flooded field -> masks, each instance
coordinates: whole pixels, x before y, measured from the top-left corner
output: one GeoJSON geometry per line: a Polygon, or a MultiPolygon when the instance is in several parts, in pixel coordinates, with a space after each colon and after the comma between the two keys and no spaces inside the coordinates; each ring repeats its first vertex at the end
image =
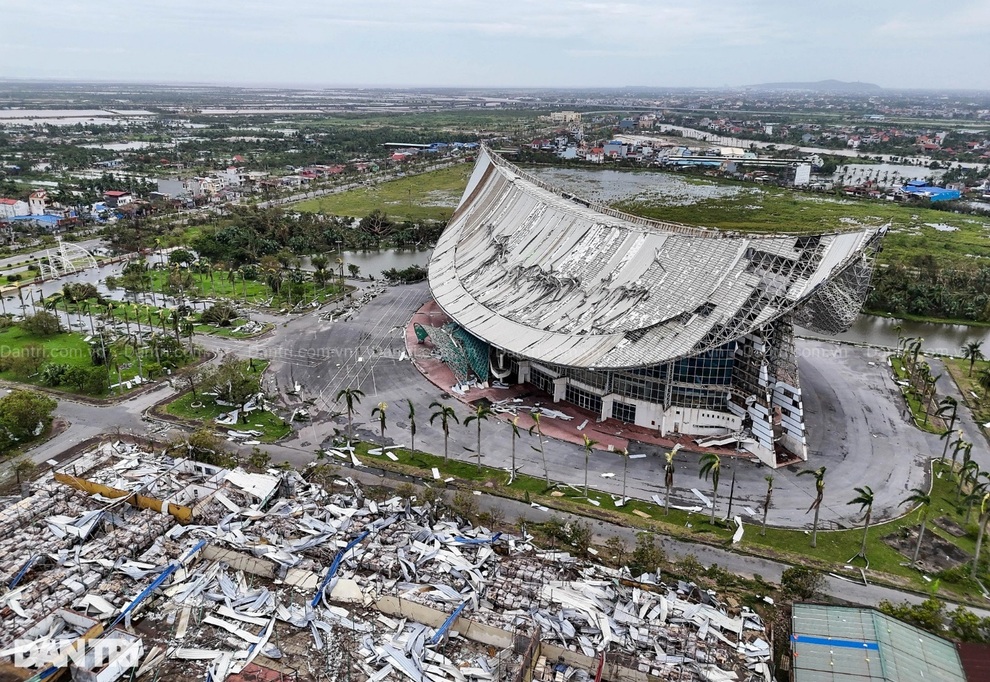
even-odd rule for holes
{"type": "Polygon", "coordinates": [[[658,172],[538,168],[528,170],[541,179],[587,200],[608,205],[623,202],[657,203],[672,206],[686,206],[710,200],[746,196],[757,201],[764,191],[758,188],[747,188],[720,184],[697,178],[685,179],[672,173],[658,172]]]}

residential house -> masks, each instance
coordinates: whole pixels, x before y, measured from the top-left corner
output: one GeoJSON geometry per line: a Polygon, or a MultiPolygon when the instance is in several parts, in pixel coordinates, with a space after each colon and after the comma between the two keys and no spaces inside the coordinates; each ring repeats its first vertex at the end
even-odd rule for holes
{"type": "Polygon", "coordinates": [[[30,208],[28,203],[20,200],[4,198],[0,198],[0,219],[7,218],[11,218],[21,216],[25,216],[30,214],[30,208]]]}
{"type": "Polygon", "coordinates": [[[48,204],[47,192],[44,190],[36,190],[30,194],[28,204],[29,202],[29,215],[36,216],[40,216],[45,215],[45,210],[48,204]]]}
{"type": "Polygon", "coordinates": [[[103,195],[104,200],[107,206],[111,208],[117,208],[125,206],[133,202],[134,198],[130,192],[125,190],[110,190],[104,192],[103,195]]]}
{"type": "Polygon", "coordinates": [[[185,197],[189,195],[189,190],[185,181],[178,178],[172,178],[168,179],[157,179],[157,194],[169,199],[185,197]]]}

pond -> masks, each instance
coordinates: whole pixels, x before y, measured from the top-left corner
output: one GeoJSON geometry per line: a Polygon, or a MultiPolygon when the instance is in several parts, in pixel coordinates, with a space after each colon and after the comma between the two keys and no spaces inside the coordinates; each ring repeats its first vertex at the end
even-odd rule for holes
{"type": "MultiPolygon", "coordinates": [[[[365,277],[371,275],[377,278],[384,271],[392,268],[403,269],[414,265],[427,266],[433,249],[423,248],[407,247],[409,248],[392,248],[371,250],[343,251],[343,259],[345,263],[345,273],[347,265],[354,264],[360,268],[359,276],[365,277]]],[[[336,267],[337,252],[327,253],[332,267],[336,267]]],[[[310,268],[309,258],[303,258],[303,268],[310,268]]]]}
{"type": "Polygon", "coordinates": [[[795,330],[798,335],[810,337],[835,340],[896,348],[898,343],[897,325],[901,327],[900,333],[902,337],[923,338],[922,352],[960,356],[962,346],[969,341],[975,340],[983,342],[987,353],[990,354],[990,327],[972,327],[963,325],[917,322],[877,316],[860,314],[848,331],[834,336],[818,334],[798,327],[795,330]]]}

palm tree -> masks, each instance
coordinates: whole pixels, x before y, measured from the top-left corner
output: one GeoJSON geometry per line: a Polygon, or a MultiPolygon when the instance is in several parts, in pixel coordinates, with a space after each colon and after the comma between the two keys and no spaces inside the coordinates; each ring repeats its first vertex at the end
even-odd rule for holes
{"type": "Polygon", "coordinates": [[[437,401],[430,403],[430,408],[436,408],[435,412],[431,414],[429,422],[432,425],[436,419],[440,419],[442,428],[444,435],[444,461],[448,462],[449,424],[452,419],[456,423],[460,423],[458,418],[453,408],[437,401]]]}
{"type": "Polygon", "coordinates": [[[476,405],[475,413],[468,416],[463,423],[466,427],[472,422],[476,422],[477,428],[477,461],[478,471],[481,472],[481,425],[482,421],[486,421],[495,414],[489,407],[483,404],[476,405]]]}
{"type": "Polygon", "coordinates": [[[989,395],[990,397],[990,367],[986,367],[980,372],[978,378],[978,382],[980,386],[984,391],[983,400],[986,400],[989,395]]]}
{"type": "Polygon", "coordinates": [[[939,407],[936,415],[945,420],[946,415],[949,415],[948,424],[945,432],[939,438],[945,440],[943,451],[940,461],[944,461],[950,439],[950,435],[953,431],[957,418],[958,402],[953,396],[945,396],[939,402],[939,407]]]}
{"type": "Polygon", "coordinates": [[[589,467],[590,461],[590,453],[593,447],[599,443],[589,438],[586,434],[582,434],[583,440],[583,447],[585,451],[584,497],[588,499],[588,491],[589,487],[588,482],[589,467]]]}
{"type": "Polygon", "coordinates": [[[409,426],[411,437],[411,450],[415,453],[415,439],[417,428],[415,418],[415,409],[414,405],[410,399],[407,398],[409,426]]]}
{"type": "Polygon", "coordinates": [[[532,448],[540,452],[545,476],[545,484],[548,489],[550,485],[549,480],[549,474],[545,454],[543,439],[542,435],[540,414],[538,412],[531,414],[535,424],[530,427],[528,431],[530,436],[532,436],[535,429],[538,439],[539,448],[532,448]]]}
{"type": "Polygon", "coordinates": [[[798,476],[803,475],[813,475],[815,478],[816,498],[812,504],[806,512],[807,513],[814,509],[815,513],[814,517],[811,547],[816,549],[817,543],[817,534],[820,511],[820,507],[824,496],[824,478],[827,467],[822,466],[815,470],[810,470],[806,469],[798,472],[798,476]]]}
{"type": "Polygon", "coordinates": [[[964,451],[971,450],[972,444],[962,439],[962,432],[959,430],[959,439],[953,443],[953,454],[952,456],[950,473],[954,476],[956,472],[956,463],[959,452],[964,451]]]}
{"type": "Polygon", "coordinates": [[[925,386],[922,396],[922,401],[925,412],[923,423],[927,426],[936,393],[936,385],[938,380],[942,375],[933,377],[927,367],[923,377],[925,386]]]}
{"type": "Polygon", "coordinates": [[[380,402],[372,411],[372,417],[378,416],[380,424],[380,433],[382,446],[384,447],[385,443],[385,439],[384,435],[386,428],[386,412],[387,404],[384,402],[380,402]]]}
{"type": "Polygon", "coordinates": [[[774,475],[768,475],[764,477],[767,483],[767,490],[763,510],[763,514],[761,532],[761,536],[766,536],[766,530],[768,511],[770,506],[773,489],[774,475]]]}
{"type": "Polygon", "coordinates": [[[972,566],[971,568],[970,577],[975,580],[980,557],[982,543],[988,519],[990,519],[990,492],[984,492],[980,500],[979,528],[972,566]]]}
{"type": "Polygon", "coordinates": [[[355,404],[359,404],[365,393],[359,389],[347,387],[339,390],[336,396],[336,401],[339,402],[343,399],[346,404],[348,419],[348,439],[353,440],[353,416],[355,404]]]}
{"type": "Polygon", "coordinates": [[[715,525],[715,514],[717,503],[717,494],[720,475],[720,456],[716,453],[709,452],[702,456],[700,462],[699,479],[704,477],[707,482],[710,474],[712,479],[712,490],[713,494],[711,516],[710,521],[711,525],[715,525]]]}
{"type": "Polygon", "coordinates": [[[929,512],[932,500],[930,494],[921,488],[911,488],[911,494],[900,503],[903,505],[917,505],[917,509],[921,510],[922,514],[918,540],[915,549],[912,560],[912,564],[917,564],[926,526],[927,516],[929,512]]]}
{"type": "Polygon", "coordinates": [[[916,382],[918,371],[918,358],[924,338],[918,337],[911,343],[908,349],[911,355],[911,370],[910,374],[911,380],[910,382],[913,387],[916,382]]]}
{"type": "Polygon", "coordinates": [[[972,375],[973,368],[976,361],[984,359],[984,355],[982,352],[982,342],[976,340],[972,340],[967,342],[962,346],[963,358],[969,360],[969,365],[968,376],[972,375]]]}
{"type": "Polygon", "coordinates": [[[665,515],[669,516],[670,501],[674,479],[675,467],[674,462],[674,458],[677,452],[682,446],[679,442],[671,450],[666,453],[664,470],[665,472],[665,515]]]}
{"type": "Polygon", "coordinates": [[[509,483],[511,483],[514,479],[516,471],[516,441],[521,435],[518,425],[518,416],[512,419],[510,423],[512,431],[511,438],[511,458],[509,483]]]}
{"type": "Polygon", "coordinates": [[[957,482],[956,500],[956,504],[958,504],[964,486],[979,473],[979,465],[971,457],[971,447],[963,449],[963,458],[959,473],[959,478],[957,482]]]}
{"type": "Polygon", "coordinates": [[[855,498],[847,503],[848,505],[860,504],[860,513],[865,510],[864,523],[864,531],[860,553],[852,558],[861,557],[868,563],[866,552],[868,533],[872,512],[872,508],[874,501],[874,494],[872,490],[869,486],[864,486],[853,490],[858,493],[855,498]]]}
{"type": "Polygon", "coordinates": [[[982,495],[990,490],[990,473],[978,470],[972,475],[971,484],[968,495],[963,500],[967,505],[967,512],[964,521],[964,525],[968,526],[970,522],[974,504],[982,499],[982,495]]]}

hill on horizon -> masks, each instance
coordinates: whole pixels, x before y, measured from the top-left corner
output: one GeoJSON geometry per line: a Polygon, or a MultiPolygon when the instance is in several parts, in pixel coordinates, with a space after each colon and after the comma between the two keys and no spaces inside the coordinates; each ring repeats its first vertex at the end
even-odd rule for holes
{"type": "Polygon", "coordinates": [[[849,82],[830,79],[813,82],[780,82],[759,84],[744,86],[748,89],[761,90],[798,90],[841,93],[872,93],[882,91],[882,87],[873,83],[859,82],[849,82]]]}

